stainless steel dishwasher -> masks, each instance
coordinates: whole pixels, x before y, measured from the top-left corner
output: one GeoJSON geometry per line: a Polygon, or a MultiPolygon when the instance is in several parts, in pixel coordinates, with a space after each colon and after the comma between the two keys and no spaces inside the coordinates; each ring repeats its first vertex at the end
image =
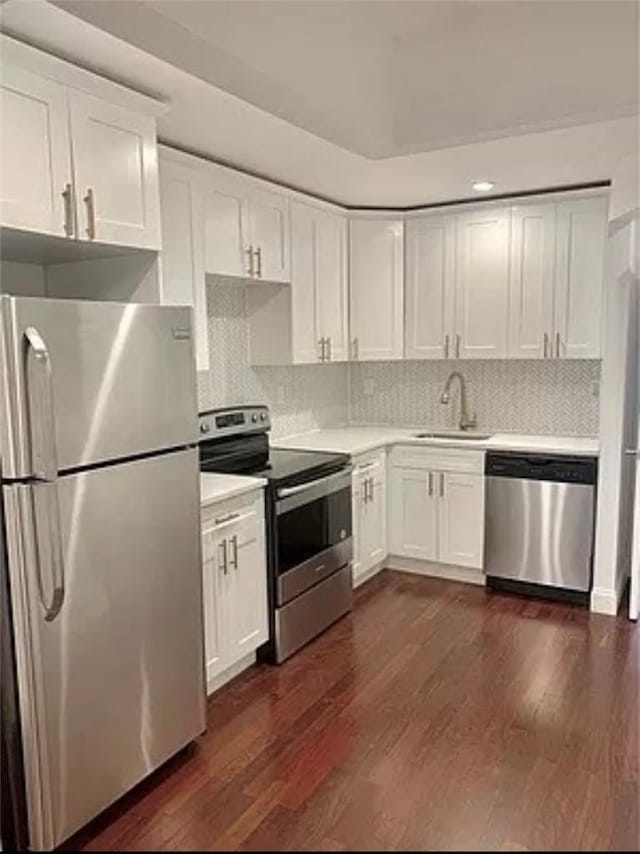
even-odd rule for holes
{"type": "Polygon", "coordinates": [[[486,457],[486,534],[485,571],[488,585],[520,592],[547,595],[586,603],[591,585],[597,470],[597,460],[592,458],[511,453],[488,453],[486,457]]]}

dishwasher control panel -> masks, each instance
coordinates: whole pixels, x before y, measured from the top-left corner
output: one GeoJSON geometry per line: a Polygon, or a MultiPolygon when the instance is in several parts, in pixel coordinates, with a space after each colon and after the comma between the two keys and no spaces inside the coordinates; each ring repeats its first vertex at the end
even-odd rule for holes
{"type": "Polygon", "coordinates": [[[485,464],[485,474],[488,476],[592,485],[597,482],[597,459],[590,457],[582,457],[559,455],[508,453],[487,453],[485,464]]]}

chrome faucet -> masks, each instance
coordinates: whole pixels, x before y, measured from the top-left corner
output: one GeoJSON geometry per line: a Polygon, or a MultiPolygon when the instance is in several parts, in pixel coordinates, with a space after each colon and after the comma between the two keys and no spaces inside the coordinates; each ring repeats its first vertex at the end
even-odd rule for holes
{"type": "Polygon", "coordinates": [[[459,371],[454,371],[449,375],[440,399],[441,403],[445,405],[449,404],[451,397],[450,391],[452,383],[456,378],[459,382],[460,386],[460,415],[459,428],[462,432],[476,427],[477,423],[476,415],[469,415],[468,408],[465,379],[459,371]]]}

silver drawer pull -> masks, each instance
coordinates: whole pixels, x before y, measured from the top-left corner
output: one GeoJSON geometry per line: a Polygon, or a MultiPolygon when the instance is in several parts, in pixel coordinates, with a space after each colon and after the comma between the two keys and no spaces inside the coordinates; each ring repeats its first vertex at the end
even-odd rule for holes
{"type": "Polygon", "coordinates": [[[240,512],[233,512],[225,515],[221,517],[215,518],[215,525],[221,525],[233,520],[240,516],[240,512]]]}

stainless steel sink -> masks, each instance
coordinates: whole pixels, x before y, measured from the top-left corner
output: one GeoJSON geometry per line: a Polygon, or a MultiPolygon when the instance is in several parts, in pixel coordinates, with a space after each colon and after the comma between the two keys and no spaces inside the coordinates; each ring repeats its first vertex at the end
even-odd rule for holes
{"type": "Polygon", "coordinates": [[[433,431],[414,434],[414,438],[429,439],[443,439],[471,441],[484,441],[490,439],[493,434],[488,434],[476,432],[450,431],[433,431]]]}

